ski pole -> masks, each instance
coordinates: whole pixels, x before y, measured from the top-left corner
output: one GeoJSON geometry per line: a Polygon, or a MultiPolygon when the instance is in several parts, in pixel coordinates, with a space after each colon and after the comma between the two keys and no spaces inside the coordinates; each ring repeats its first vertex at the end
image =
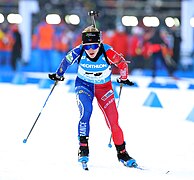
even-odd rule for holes
{"type": "MultiPolygon", "coordinates": [[[[117,110],[119,105],[122,89],[123,85],[123,83],[120,83],[120,88],[118,97],[117,106],[117,110]]],[[[112,138],[112,134],[111,134],[108,146],[110,149],[112,146],[111,142],[112,138]]]]}
{"type": "Polygon", "coordinates": [[[23,143],[26,143],[32,131],[40,116],[42,112],[42,111],[44,108],[48,100],[54,89],[58,83],[58,81],[55,81],[55,82],[46,100],[43,106],[36,119],[28,134],[27,136],[23,141],[23,143]]]}

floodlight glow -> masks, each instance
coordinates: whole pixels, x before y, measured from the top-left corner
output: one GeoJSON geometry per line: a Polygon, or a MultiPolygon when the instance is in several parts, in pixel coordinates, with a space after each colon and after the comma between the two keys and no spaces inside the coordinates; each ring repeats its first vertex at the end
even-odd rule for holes
{"type": "Polygon", "coordinates": [[[69,15],[66,15],[65,18],[65,22],[68,24],[70,24],[69,15]]]}
{"type": "Polygon", "coordinates": [[[165,20],[166,25],[169,27],[173,27],[175,24],[175,22],[173,18],[171,17],[167,17],[165,20]]]}
{"type": "Polygon", "coordinates": [[[158,18],[154,16],[148,17],[150,16],[146,16],[143,18],[143,22],[145,26],[150,27],[158,27],[160,23],[160,22],[158,18]]]}
{"type": "Polygon", "coordinates": [[[60,24],[61,20],[60,16],[57,14],[48,14],[46,17],[46,22],[49,24],[60,24]]]}
{"type": "Polygon", "coordinates": [[[3,15],[4,14],[0,14],[0,23],[3,23],[5,19],[3,15]]]}
{"type": "Polygon", "coordinates": [[[8,15],[7,18],[8,22],[12,24],[18,24],[22,23],[22,16],[19,14],[14,14],[12,13],[8,15]]]}
{"type": "Polygon", "coordinates": [[[138,25],[138,21],[137,17],[133,16],[123,16],[121,20],[123,25],[126,26],[137,26],[138,25]]]}
{"type": "Polygon", "coordinates": [[[176,27],[179,27],[180,26],[180,22],[178,18],[174,18],[174,22],[176,27]]]}
{"type": "Polygon", "coordinates": [[[74,25],[78,25],[80,23],[80,19],[78,15],[72,14],[73,15],[69,15],[69,22],[74,25]]]}

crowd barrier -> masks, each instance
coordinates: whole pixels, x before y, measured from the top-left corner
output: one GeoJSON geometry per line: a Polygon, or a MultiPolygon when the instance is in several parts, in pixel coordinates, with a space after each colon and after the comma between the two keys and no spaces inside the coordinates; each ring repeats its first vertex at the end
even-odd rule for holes
{"type": "MultiPolygon", "coordinates": [[[[131,76],[130,75],[129,79],[135,83],[135,85],[126,88],[143,88],[150,89],[150,93],[149,94],[144,101],[143,106],[145,106],[153,108],[164,108],[164,107],[156,92],[152,91],[155,89],[162,89],[183,90],[194,90],[194,79],[190,78],[183,78],[179,79],[179,80],[167,77],[158,77],[153,81],[151,77],[131,76]]],[[[6,82],[11,83],[17,85],[24,85],[33,83],[38,85],[37,86],[41,89],[49,89],[53,85],[53,81],[48,78],[48,73],[26,72],[22,72],[12,73],[8,72],[4,74],[0,73],[0,82],[4,83],[6,82]]],[[[76,76],[76,74],[72,73],[67,73],[65,76],[64,86],[68,86],[68,92],[70,93],[74,93],[74,83],[76,76]]],[[[113,75],[113,79],[112,77],[113,83],[113,88],[115,91],[115,98],[118,98],[118,90],[120,85],[116,82],[117,77],[120,77],[117,75],[113,75]]],[[[186,118],[186,120],[194,122],[194,106],[192,110],[191,110],[186,118]]]]}

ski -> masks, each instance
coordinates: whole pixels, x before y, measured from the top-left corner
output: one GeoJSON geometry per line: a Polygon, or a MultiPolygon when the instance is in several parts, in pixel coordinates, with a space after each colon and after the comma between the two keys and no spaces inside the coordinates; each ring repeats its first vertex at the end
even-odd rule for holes
{"type": "Polygon", "coordinates": [[[169,170],[162,169],[158,169],[148,168],[141,166],[137,165],[139,166],[133,167],[131,168],[133,168],[144,171],[148,171],[158,173],[164,174],[168,174],[172,172],[169,170]]]}
{"type": "MultiPolygon", "coordinates": [[[[133,164],[128,164],[127,162],[123,162],[121,161],[124,166],[132,169],[136,169],[144,171],[150,171],[152,170],[143,166],[138,165],[136,162],[131,163],[133,164]]],[[[166,172],[166,174],[167,174],[167,173],[166,172]]]]}
{"type": "MultiPolygon", "coordinates": [[[[149,168],[145,168],[147,167],[136,165],[138,166],[124,166],[130,169],[136,169],[141,171],[145,171],[157,173],[162,174],[168,174],[172,171],[166,170],[155,169],[149,168]]],[[[89,171],[89,169],[86,161],[82,161],[81,164],[84,171],[89,171]]]]}
{"type": "Polygon", "coordinates": [[[87,162],[86,161],[82,161],[81,164],[82,164],[82,168],[87,171],[89,170],[88,165],[87,167],[87,162]]]}
{"type": "Polygon", "coordinates": [[[140,166],[135,166],[137,167],[133,167],[133,168],[141,170],[149,170],[145,168],[140,166]]]}

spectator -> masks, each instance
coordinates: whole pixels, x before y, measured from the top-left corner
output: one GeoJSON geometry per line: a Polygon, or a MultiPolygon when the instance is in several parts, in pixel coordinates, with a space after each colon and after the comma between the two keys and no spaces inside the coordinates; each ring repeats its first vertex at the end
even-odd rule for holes
{"type": "Polygon", "coordinates": [[[180,32],[180,29],[178,27],[174,26],[173,26],[171,30],[172,30],[173,42],[173,55],[172,57],[175,62],[177,65],[177,67],[180,63],[180,45],[182,40],[180,32]]]}
{"type": "Polygon", "coordinates": [[[14,41],[13,44],[12,50],[11,53],[11,66],[14,71],[16,71],[18,67],[17,64],[18,66],[18,62],[21,62],[22,48],[22,44],[21,35],[20,33],[17,25],[14,25],[12,28],[14,41]]]}
{"type": "Polygon", "coordinates": [[[54,49],[55,31],[55,27],[54,29],[53,25],[49,24],[44,20],[41,21],[36,28],[34,33],[33,36],[33,48],[37,48],[41,64],[41,71],[45,72],[50,71],[52,71],[52,59],[53,61],[52,54],[54,49]]]}
{"type": "MultiPolygon", "coordinates": [[[[125,58],[126,56],[126,60],[130,61],[129,60],[129,37],[125,30],[125,28],[121,25],[122,26],[118,26],[113,36],[112,37],[111,45],[116,51],[121,53],[125,58]]],[[[119,74],[119,73],[118,69],[113,66],[113,74],[119,74]]]]}
{"type": "Polygon", "coordinates": [[[65,55],[72,46],[73,38],[74,38],[73,33],[70,29],[63,24],[61,24],[60,27],[56,28],[58,29],[58,32],[56,34],[55,44],[55,48],[60,55],[60,59],[65,55]]]}
{"type": "Polygon", "coordinates": [[[165,38],[164,30],[162,29],[157,28],[154,32],[153,35],[149,41],[151,42],[149,50],[152,58],[152,76],[154,79],[156,75],[158,62],[162,62],[161,63],[162,66],[163,64],[167,71],[169,76],[173,77],[174,67],[173,61],[170,59],[169,59],[171,55],[169,50],[169,46],[166,39],[165,38]]]}
{"type": "Polygon", "coordinates": [[[144,39],[143,38],[144,32],[143,28],[136,26],[138,27],[133,27],[132,30],[132,34],[130,38],[129,51],[130,57],[133,61],[132,62],[129,66],[130,66],[132,70],[135,69],[143,69],[144,67],[144,60],[143,53],[144,45],[143,47],[144,43],[144,39]]]}
{"type": "Polygon", "coordinates": [[[11,62],[11,52],[13,44],[13,36],[11,30],[9,30],[8,26],[5,24],[0,31],[1,31],[0,34],[1,34],[0,37],[0,63],[1,65],[5,65],[10,66],[11,62]]]}
{"type": "Polygon", "coordinates": [[[107,29],[109,30],[103,32],[102,35],[103,39],[103,43],[104,43],[108,44],[112,46],[113,44],[112,39],[114,35],[115,31],[111,29],[107,29]]]}

